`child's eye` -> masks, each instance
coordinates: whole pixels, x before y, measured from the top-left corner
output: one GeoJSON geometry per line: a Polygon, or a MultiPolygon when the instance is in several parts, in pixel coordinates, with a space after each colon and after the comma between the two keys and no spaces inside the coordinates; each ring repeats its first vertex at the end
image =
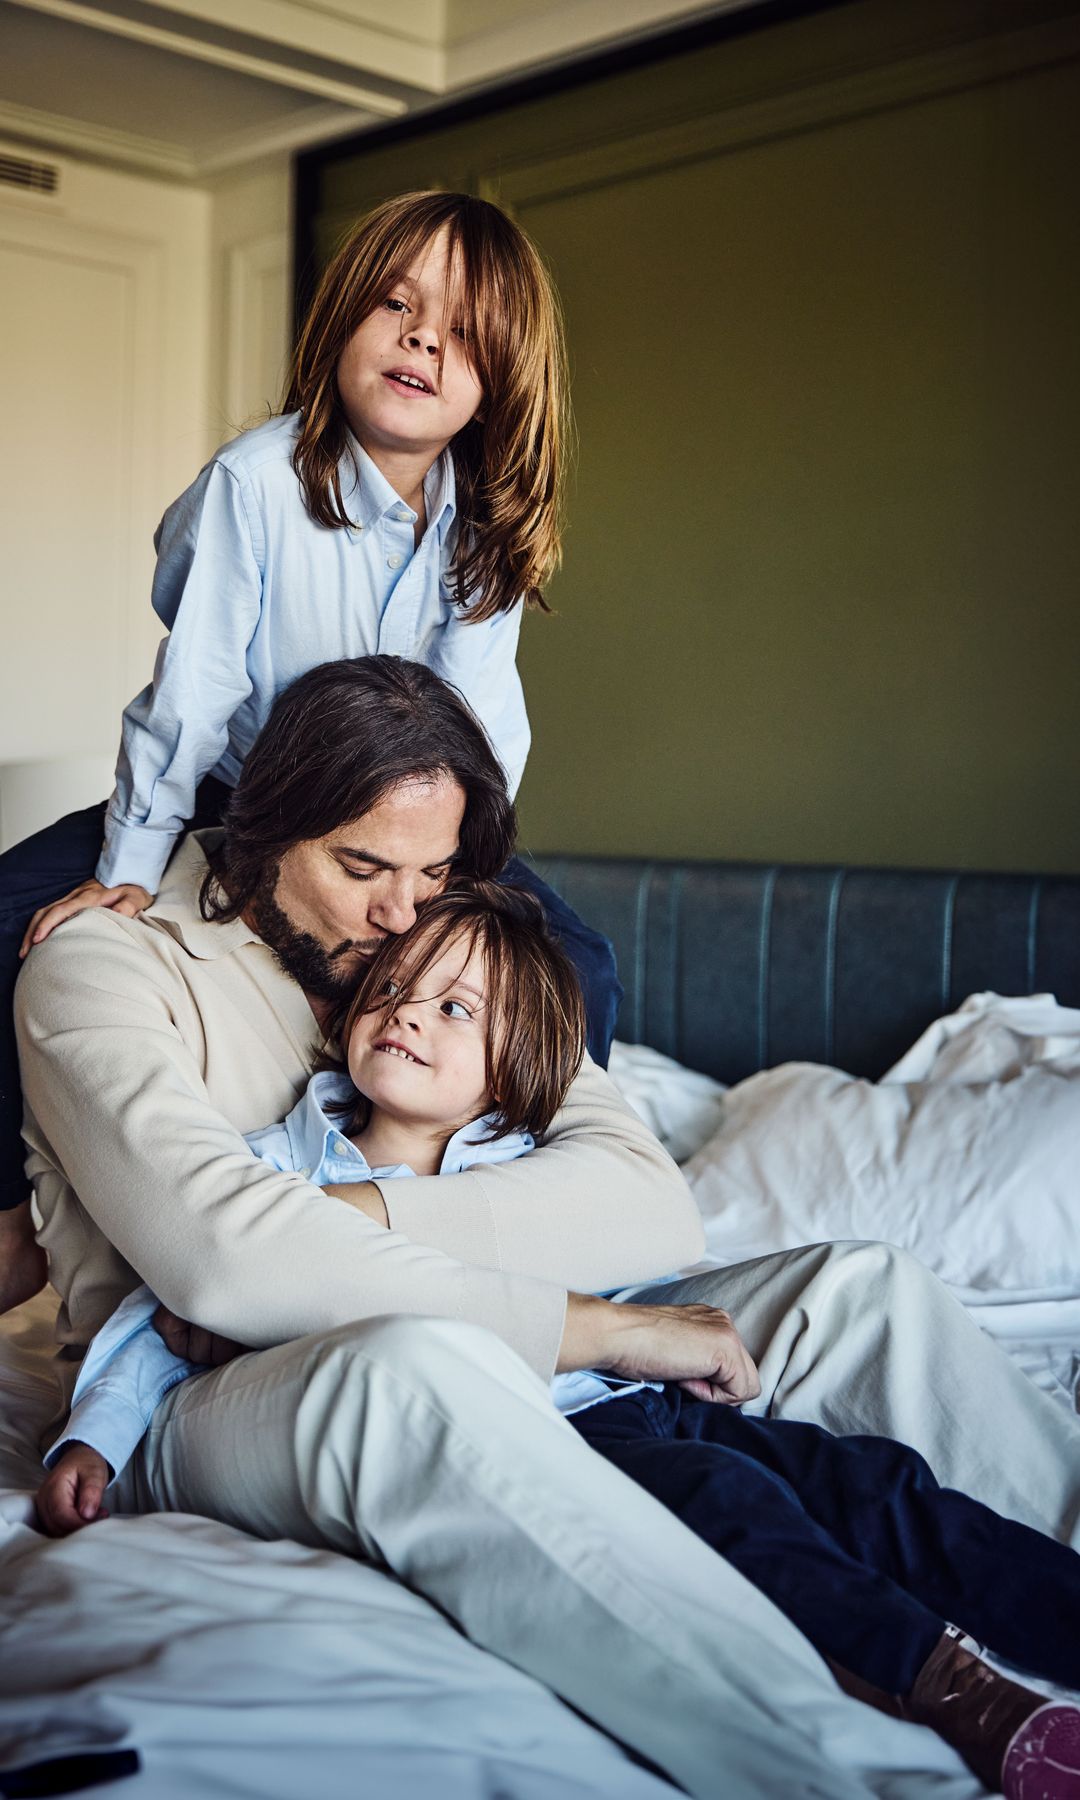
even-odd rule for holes
{"type": "Polygon", "coordinates": [[[464,1004],[459,1001],[447,999],[441,1002],[440,1010],[446,1017],[458,1019],[471,1019],[472,1015],[464,1004]]]}
{"type": "Polygon", "coordinates": [[[392,999],[397,997],[401,991],[400,986],[395,980],[387,980],[383,987],[383,994],[388,998],[392,999]]]}
{"type": "Polygon", "coordinates": [[[391,297],[386,300],[385,304],[388,309],[401,313],[407,312],[407,304],[404,300],[397,297],[391,297]]]}

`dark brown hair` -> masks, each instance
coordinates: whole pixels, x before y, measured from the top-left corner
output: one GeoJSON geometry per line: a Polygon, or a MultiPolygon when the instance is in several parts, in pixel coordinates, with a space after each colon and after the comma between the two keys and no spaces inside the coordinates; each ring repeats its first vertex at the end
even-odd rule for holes
{"type": "MultiPolygon", "coordinates": [[[[341,1008],[329,1035],[344,1051],[358,1017],[369,1012],[391,1016],[395,1008],[415,996],[427,972],[453,941],[462,940],[466,957],[479,947],[485,970],[487,1085],[494,1101],[489,1142],[520,1129],[538,1138],[548,1129],[581,1065],[585,1046],[585,1011],[574,965],[550,932],[539,900],[522,888],[494,882],[455,883],[425,903],[414,925],[404,934],[386,939],[367,968],[351,1001],[341,1008]]],[[[370,1104],[362,1094],[354,1110],[351,1099],[345,1105],[352,1115],[347,1130],[362,1130],[370,1117],[370,1104]]]]}
{"type": "Polygon", "coordinates": [[[496,876],[513,852],[517,821],[503,772],[480,723],[457,691],[423,665],[387,655],[322,663],[300,677],[279,696],[245,763],[224,818],[225,836],[201,891],[202,913],[209,921],[226,922],[241,916],[292,846],[320,838],[360,819],[403,781],[449,777],[464,790],[466,801],[455,868],[481,879],[496,876]]]}
{"type": "Polygon", "coordinates": [[[324,272],[297,344],[282,410],[303,415],[293,461],[312,518],[331,529],[350,523],[340,485],[340,465],[350,442],[337,388],[337,367],[352,333],[390,296],[391,290],[444,227],[448,234],[448,271],[460,265],[462,292],[455,297],[470,359],[484,396],[479,413],[452,440],[460,529],[454,567],[455,598],[477,623],[509,609],[519,599],[548,611],[541,590],[560,559],[564,446],[570,434],[566,354],[558,301],[546,268],[528,237],[499,207],[470,195],[423,190],[389,200],[359,221],[324,272]]]}

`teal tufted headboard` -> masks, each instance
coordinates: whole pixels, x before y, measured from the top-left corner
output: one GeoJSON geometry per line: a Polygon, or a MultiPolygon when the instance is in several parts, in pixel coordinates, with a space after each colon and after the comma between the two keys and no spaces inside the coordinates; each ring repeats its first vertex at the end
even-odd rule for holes
{"type": "Polygon", "coordinates": [[[930,1022],[973,992],[990,989],[1007,995],[1049,990],[1064,1004],[1080,1006],[1080,879],[1070,877],[730,863],[674,863],[539,855],[528,860],[583,918],[613,940],[625,993],[615,1034],[624,1041],[645,1043],[728,1083],[781,1061],[821,1061],[876,1079],[930,1022]]]}

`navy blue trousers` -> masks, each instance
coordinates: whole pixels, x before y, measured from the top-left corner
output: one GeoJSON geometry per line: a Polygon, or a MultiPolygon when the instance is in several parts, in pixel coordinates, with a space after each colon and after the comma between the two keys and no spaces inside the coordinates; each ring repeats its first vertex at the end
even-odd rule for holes
{"type": "Polygon", "coordinates": [[[698,1401],[673,1384],[592,1406],[569,1421],[593,1448],[657,1498],[781,1609],[825,1657],[887,1693],[906,1695],[948,1622],[957,1625],[1008,1661],[1069,1687],[1080,1688],[1080,1554],[938,1482],[917,1452],[887,1438],[835,1435],[807,1423],[747,1417],[736,1408],[698,1401]]]}
{"type": "MultiPolygon", "coordinates": [[[[0,1211],[16,1206],[28,1197],[21,1132],[22,1104],[13,1017],[13,994],[20,965],[18,951],[27,925],[36,908],[55,900],[93,874],[103,841],[105,802],[68,815],[0,855],[0,1211]]],[[[617,976],[614,952],[607,939],[583,923],[562,899],[518,858],[513,858],[500,879],[526,887],[542,901],[550,925],[577,969],[585,1000],[589,1054],[602,1067],[606,1067],[622,992],[617,976]]],[[[198,789],[193,829],[219,823],[230,792],[220,781],[208,776],[198,789]]]]}

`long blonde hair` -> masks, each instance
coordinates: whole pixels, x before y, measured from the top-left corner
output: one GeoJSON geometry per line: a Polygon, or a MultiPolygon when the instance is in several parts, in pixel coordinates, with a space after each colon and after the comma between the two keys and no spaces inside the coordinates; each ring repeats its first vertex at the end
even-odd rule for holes
{"type": "Polygon", "coordinates": [[[547,611],[542,588],[560,561],[563,464],[570,428],[565,344],[558,298],[538,251],[513,220],[491,203],[464,194],[430,191],[405,194],[380,205],[355,227],[323,274],[296,347],[282,410],[303,415],[293,461],[312,518],[330,528],[350,524],[341,491],[340,466],[349,441],[336,383],[337,364],[351,336],[443,228],[448,232],[447,270],[461,269],[460,316],[472,365],[485,395],[479,413],[452,440],[460,533],[453,571],[454,597],[477,623],[507,610],[519,599],[547,611]]]}

